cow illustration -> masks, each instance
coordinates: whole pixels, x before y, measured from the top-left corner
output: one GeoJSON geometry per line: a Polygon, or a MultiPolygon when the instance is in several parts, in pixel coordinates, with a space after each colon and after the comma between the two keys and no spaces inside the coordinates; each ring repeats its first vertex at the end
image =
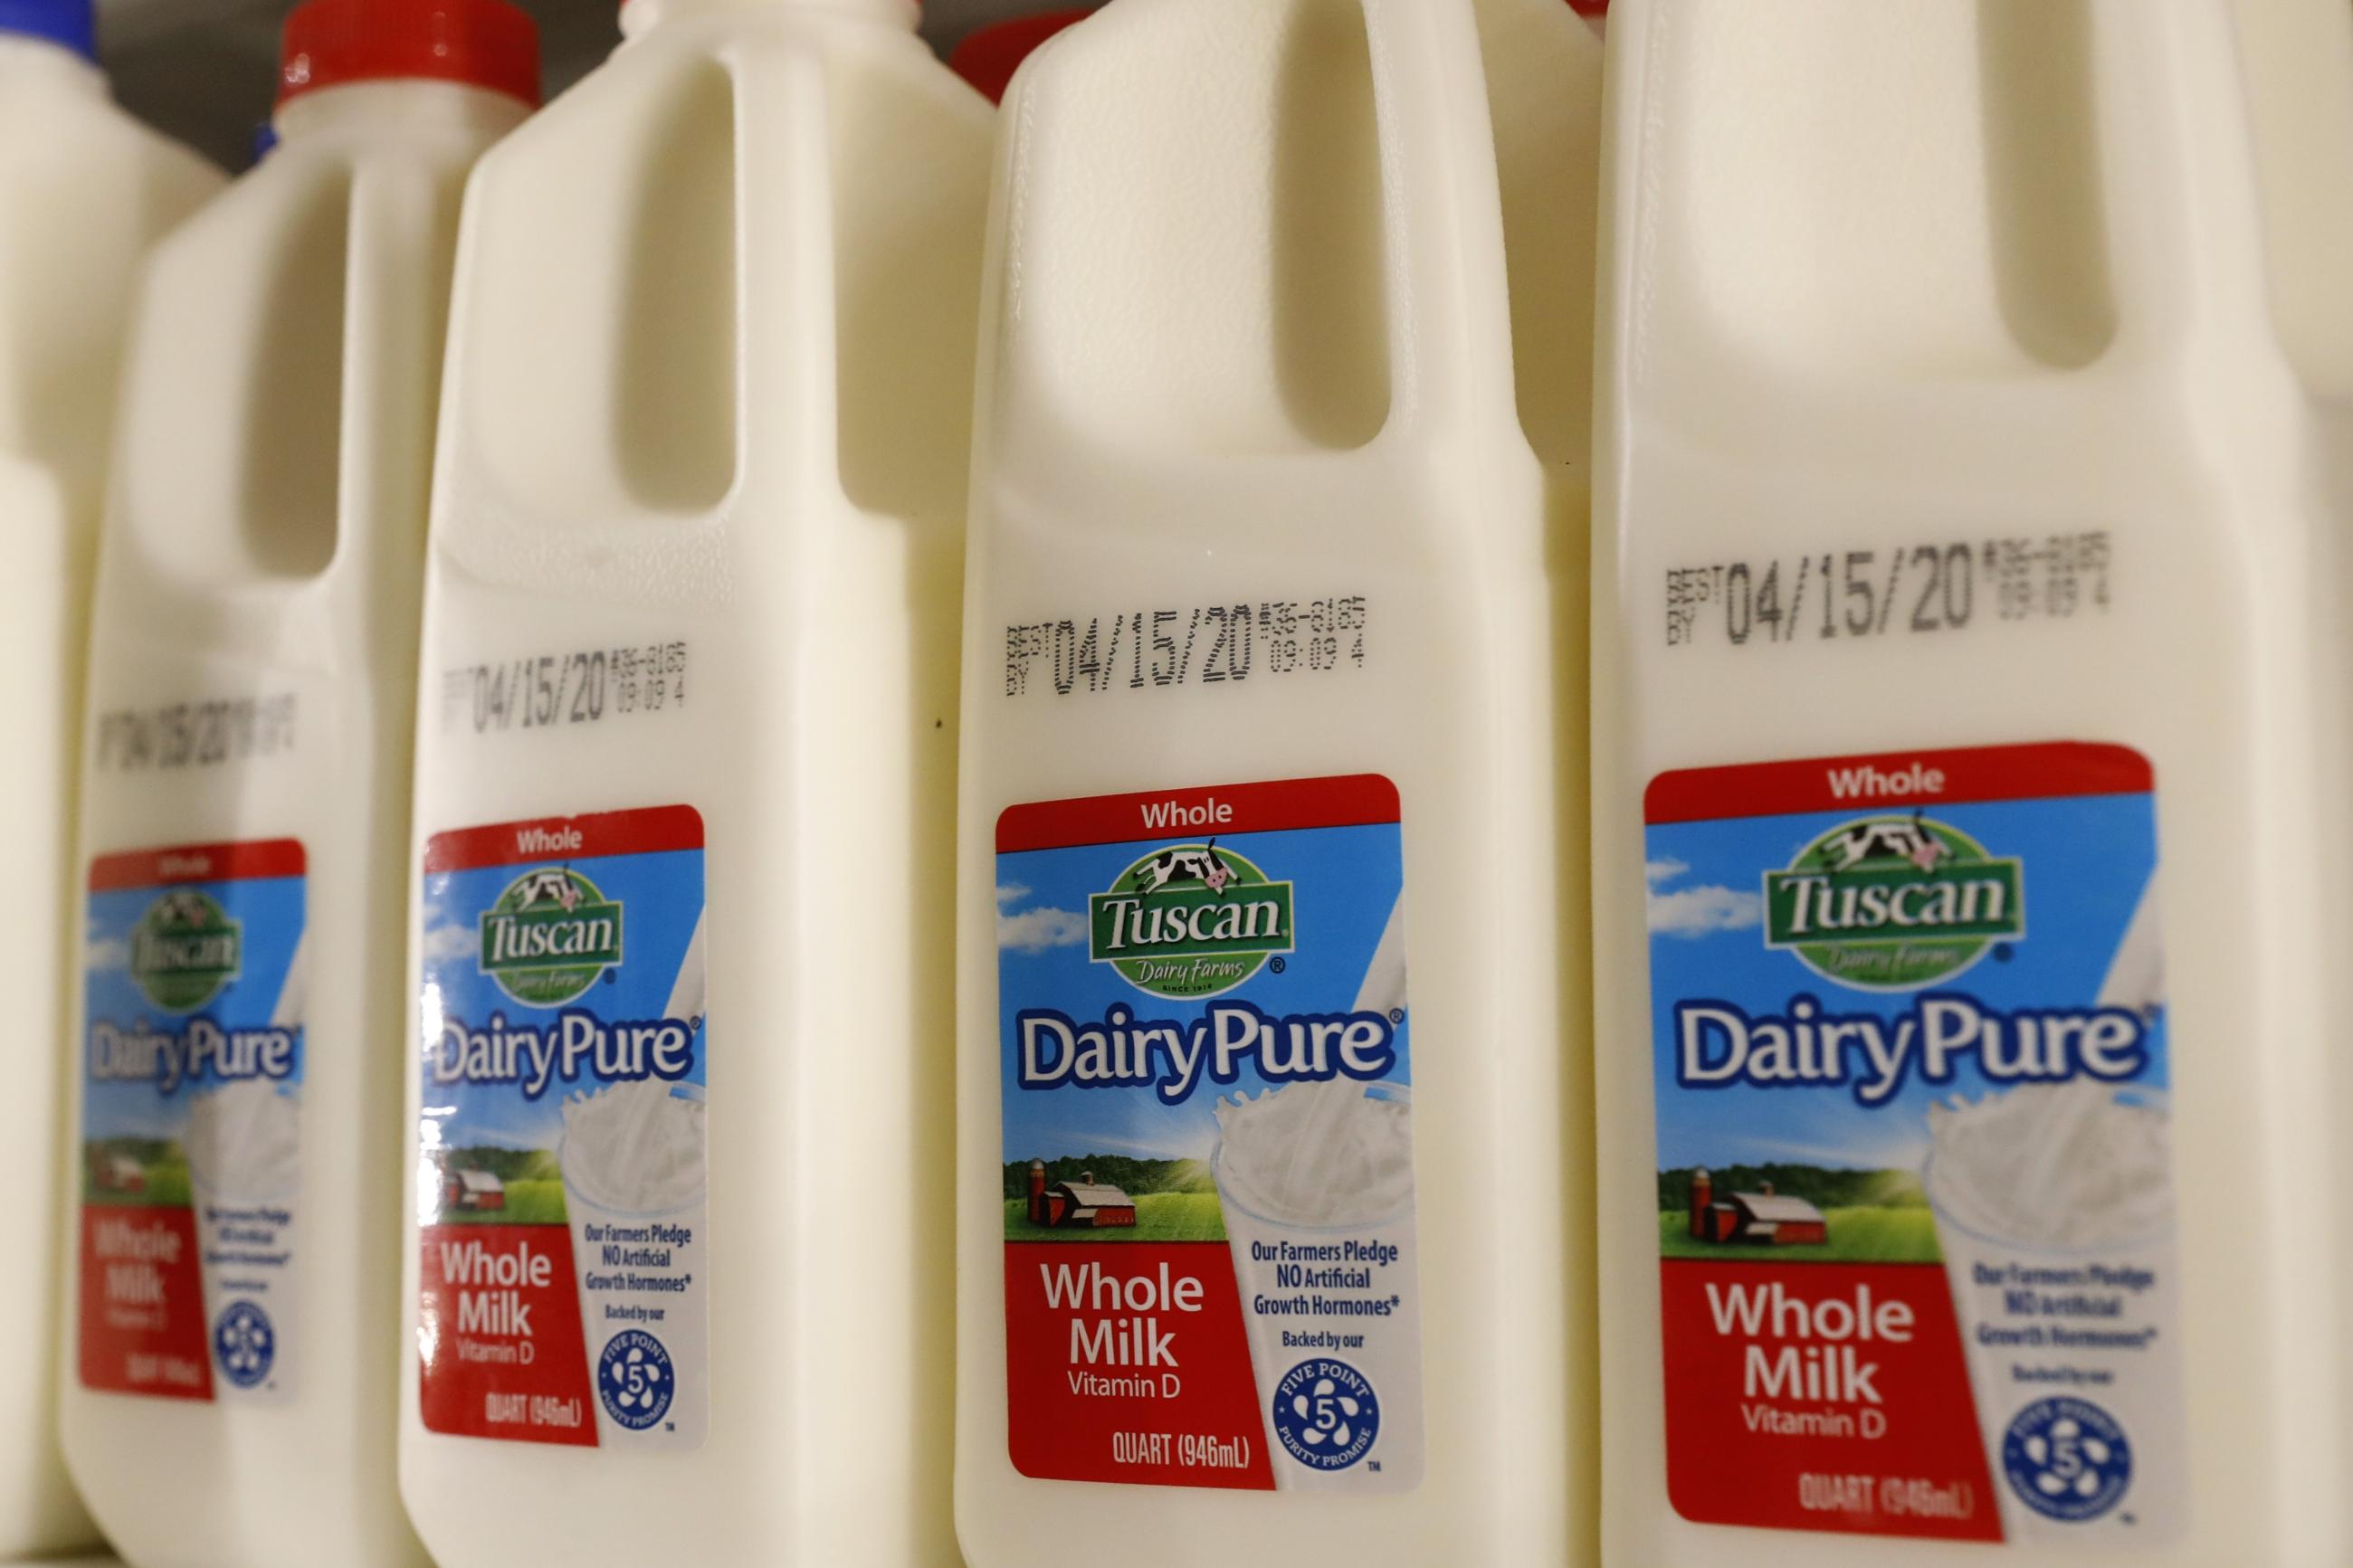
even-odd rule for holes
{"type": "Polygon", "coordinates": [[[160,919],[164,923],[183,929],[198,929],[212,924],[215,919],[213,907],[204,896],[191,891],[178,891],[165,894],[159,901],[160,919]]]}
{"type": "Polygon", "coordinates": [[[1214,837],[1202,847],[1174,848],[1161,851],[1134,873],[1139,892],[1147,895],[1167,886],[1198,883],[1215,895],[1221,896],[1223,888],[1234,879],[1235,873],[1214,851],[1214,837]]]}
{"type": "Polygon", "coordinates": [[[516,908],[530,909],[549,904],[557,905],[567,913],[575,910],[582,899],[579,888],[567,871],[560,868],[547,868],[533,872],[519,884],[516,908]]]}
{"type": "Polygon", "coordinates": [[[1825,842],[1820,853],[1833,861],[1830,868],[1834,873],[1847,870],[1864,861],[1875,858],[1899,858],[1909,862],[1924,874],[1934,871],[1938,863],[1952,854],[1950,848],[1925,827],[1922,813],[1915,813],[1910,821],[1877,820],[1853,824],[1825,842]]]}

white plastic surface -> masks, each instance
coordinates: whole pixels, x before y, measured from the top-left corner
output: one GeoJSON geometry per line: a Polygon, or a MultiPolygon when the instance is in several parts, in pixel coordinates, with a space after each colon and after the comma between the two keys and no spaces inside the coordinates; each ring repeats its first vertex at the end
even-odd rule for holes
{"type": "MultiPolygon", "coordinates": [[[[482,163],[470,195],[459,270],[430,564],[416,833],[547,816],[687,805],[703,819],[708,938],[709,1435],[688,1452],[600,1451],[435,1433],[421,1425],[415,1334],[403,1331],[401,1476],[407,1510],[442,1568],[547,1562],[923,1566],[955,1562],[947,1510],[953,1260],[944,1210],[952,1176],[950,949],[955,659],[974,327],[993,113],[914,37],[912,4],[635,0],[618,54],[482,163]],[[444,672],[552,654],[684,644],[683,700],[556,726],[478,732],[471,704],[440,700],[444,672]]],[[[397,1052],[413,1121],[419,1098],[412,1052],[397,1052]]],[[[417,1282],[411,1214],[407,1320],[417,1282]]]]}
{"type": "MultiPolygon", "coordinates": [[[[2320,544],[2321,568],[2313,574],[2316,618],[2336,632],[2336,658],[2321,666],[2319,710],[2329,762],[2327,795],[2337,803],[2325,848],[2330,868],[2353,866],[2353,813],[2342,809],[2353,789],[2353,291],[2344,281],[2353,253],[2353,9],[2335,0],[2237,0],[2242,57],[2252,110],[2274,326],[2295,374],[2298,396],[2288,458],[2296,489],[2282,507],[2306,521],[2320,544]]],[[[2327,951],[2339,957],[2353,947],[2353,902],[2334,896],[2328,902],[2327,951]]],[[[2353,1357],[2339,1357],[2337,1420],[2353,1424],[2353,1357]]],[[[2353,1064],[2344,1056],[2339,1039],[2335,1106],[2353,1104],[2353,1064]]],[[[2336,1017],[2353,1005],[2353,970],[2334,961],[2330,971],[2338,984],[2336,1017]]]]}
{"type": "MultiPolygon", "coordinates": [[[[416,635],[443,322],[461,180],[476,155],[524,113],[513,100],[453,84],[401,81],[349,85],[299,99],[280,115],[281,147],[159,250],[142,300],[100,571],[91,681],[93,716],[204,702],[292,698],[292,742],[263,755],[206,746],[173,766],[88,765],[81,857],[126,848],[294,837],[307,848],[309,973],[299,1204],[301,1383],[290,1404],[218,1405],[66,1388],[62,1427],[71,1468],[110,1537],[141,1568],[406,1564],[422,1559],[397,1506],[394,1458],[396,1345],[402,945],[416,635]]],[[[63,1289],[71,1322],[76,1284],[69,1268],[63,1289]]]]}
{"type": "Polygon", "coordinates": [[[1587,379],[1600,47],[1559,0],[1117,0],[1033,56],[1008,97],[987,290],[967,626],[960,897],[958,1530],[973,1568],[1106,1561],[1155,1568],[1289,1563],[1506,1565],[1594,1562],[1598,1475],[1590,1345],[1583,780],[1587,379]],[[1003,1137],[994,826],[1006,806],[1123,792],[1385,773],[1401,791],[1406,915],[1418,1035],[1412,1094],[1427,1472],[1409,1490],[1250,1492],[1026,1479],[1008,1457],[1003,1137]],[[1149,607],[1312,599],[1366,595],[1370,626],[1363,668],[1187,688],[1008,692],[1008,627],[1149,607]]]}
{"type": "MultiPolygon", "coordinates": [[[[2085,1562],[2054,1530],[2001,1549],[1700,1525],[1677,1517],[1664,1490],[1658,1215],[1641,801],[1646,782],[1667,768],[2065,739],[2123,742],[2150,757],[2157,781],[2188,1440],[2185,1533],[2128,1552],[2134,1563],[2322,1566],[2347,1560],[2337,1228],[2306,1222],[2308,1184],[2340,1143],[2341,970],[2321,877],[2344,858],[2319,793],[2324,656],[2323,532],[2344,525],[2296,489],[2300,416],[2266,307],[2266,247],[2309,218],[2294,196],[2263,233],[2238,44],[2221,0],[2054,0],[2051,5],[1855,0],[1621,0],[1610,17],[1612,83],[1597,447],[1596,926],[1599,1099],[1608,1554],[1669,1568],[2085,1562]],[[1983,619],[1965,633],[1669,647],[1663,620],[1668,568],[1780,554],[2098,527],[2114,540],[2113,603],[2097,616],[1983,619]]],[[[2285,264],[2293,314],[2338,310],[2344,256],[2285,264]]],[[[2343,181],[2302,153],[2274,152],[2265,168],[2341,203],[2343,181]]],[[[2347,58],[2343,5],[2303,7],[2306,48],[2347,58]]],[[[2284,22],[2298,8],[2250,0],[2242,14],[2284,22]]]]}
{"type": "MultiPolygon", "coordinates": [[[[10,737],[0,748],[0,811],[18,837],[24,889],[0,909],[0,991],[16,1011],[10,1118],[0,1140],[0,1177],[28,1221],[20,1256],[27,1276],[45,1278],[64,1258],[50,1223],[65,1155],[57,1131],[62,1112],[67,948],[75,919],[64,894],[73,838],[72,794],[90,582],[126,312],[139,260],[153,239],[216,188],[220,176],[189,153],[148,132],[108,100],[104,79],[78,57],[47,43],[0,32],[0,711],[9,715],[10,737]]],[[[0,1556],[63,1550],[95,1540],[56,1450],[55,1295],[27,1280],[0,1321],[0,1556]]]]}

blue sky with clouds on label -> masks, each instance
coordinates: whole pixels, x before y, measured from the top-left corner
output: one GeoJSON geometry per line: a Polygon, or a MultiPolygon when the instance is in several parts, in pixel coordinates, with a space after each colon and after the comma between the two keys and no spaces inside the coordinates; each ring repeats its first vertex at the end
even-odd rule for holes
{"type": "MultiPolygon", "coordinates": [[[[1142,1021],[1168,1021],[1189,1030],[1214,999],[1171,1000],[1143,991],[1088,954],[1088,895],[1106,890],[1148,850],[1202,843],[1198,837],[1012,852],[997,857],[997,920],[999,957],[999,1054],[1007,1161],[1106,1153],[1145,1159],[1208,1159],[1216,1142],[1214,1103],[1219,1095],[1262,1092],[1266,1082],[1247,1068],[1231,1087],[1203,1082],[1183,1104],[1165,1106],[1151,1087],[1024,1089],[1019,1083],[1016,1018],[1022,1008],[1053,1007],[1082,1024],[1099,1023],[1115,1003],[1142,1021]]],[[[1345,1013],[1352,1008],[1398,896],[1402,878],[1400,826],[1389,823],[1222,836],[1216,844],[1252,861],[1269,879],[1293,882],[1295,947],[1227,994],[1272,1014],[1345,1013]]],[[[1409,1083],[1409,1023],[1397,1029],[1398,1066],[1388,1081],[1409,1083]]]]}
{"type": "MultiPolygon", "coordinates": [[[[1678,1002],[1730,1002],[1752,1015],[1785,1015],[1796,996],[1812,996],[1827,1013],[1894,1019],[1926,995],[1964,994],[1998,1008],[2089,1006],[2097,996],[2157,864],[2154,797],[2144,794],[1947,805],[1930,814],[1981,843],[1989,855],[2022,860],[2026,934],[2016,942],[1997,944],[1968,968],[1914,992],[1882,993],[1844,987],[1807,967],[1795,953],[1765,946],[1763,889],[1766,872],[1785,868],[1820,835],[1867,814],[1849,810],[1655,825],[1646,834],[1646,882],[1652,994],[1651,1041],[1600,1041],[1599,1049],[1650,1049],[1658,1111],[1658,1163],[1662,1170],[1774,1161],[1865,1169],[1917,1170],[1926,1155],[1926,1107],[1940,1097],[1984,1095],[1991,1087],[1973,1065],[1963,1065],[1950,1083],[1932,1086],[1915,1076],[1883,1105],[1863,1107],[1846,1085],[1683,1087],[1676,1079],[1678,1002]]],[[[2135,1087],[2159,1091],[2168,1084],[2164,1019],[2154,1025],[2147,1067],[2135,1087]]]]}

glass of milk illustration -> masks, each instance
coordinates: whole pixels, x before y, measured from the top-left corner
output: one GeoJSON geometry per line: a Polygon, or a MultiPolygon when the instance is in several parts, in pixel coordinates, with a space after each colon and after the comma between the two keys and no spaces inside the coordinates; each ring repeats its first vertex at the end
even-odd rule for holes
{"type": "MultiPolygon", "coordinates": [[[[705,1104],[702,1086],[646,1079],[576,1093],[565,1101],[560,1163],[600,1446],[691,1447],[701,1442],[707,1406],[707,1316],[702,1298],[706,1226],[705,1104]]],[[[664,1014],[669,1019],[700,1019],[704,1012],[703,938],[698,924],[664,1014]]]]}
{"type": "MultiPolygon", "coordinates": [[[[1411,1091],[1404,1084],[1339,1079],[1292,1084],[1219,1102],[1219,1140],[1211,1162],[1231,1254],[1274,1481],[1283,1489],[1403,1490],[1416,1485],[1422,1469],[1420,1335],[1416,1275],[1411,1091]]],[[[1396,1016],[1405,1005],[1401,918],[1393,911],[1354,1009],[1396,1016]]]]}
{"type": "MultiPolygon", "coordinates": [[[[2160,1091],[2083,1078],[2031,1084],[1932,1105],[1926,1186],[1970,1371],[1971,1384],[2008,1540],[2157,1543],[2180,1532],[2189,1508],[2180,1364],[2178,1262],[2168,1114],[2160,1091]]],[[[2151,889],[2135,918],[2101,993],[2100,1004],[2150,1015],[2161,1005],[2162,972],[2151,889]]]]}
{"type": "MultiPolygon", "coordinates": [[[[301,1181],[301,1089],[268,1078],[247,1078],[198,1091],[190,1103],[184,1146],[198,1226],[200,1280],[216,1374],[215,1395],[220,1399],[274,1404],[292,1398],[296,1390],[296,1212],[301,1181]]],[[[292,1030],[301,1027],[307,974],[307,942],[299,942],[270,1019],[270,1027],[292,1030]]]]}

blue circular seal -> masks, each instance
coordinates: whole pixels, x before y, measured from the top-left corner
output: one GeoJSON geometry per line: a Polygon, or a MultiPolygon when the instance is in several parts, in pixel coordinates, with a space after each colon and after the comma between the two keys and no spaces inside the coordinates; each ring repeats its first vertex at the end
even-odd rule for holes
{"type": "Polygon", "coordinates": [[[2046,1517],[2067,1522],[2084,1522],[2100,1518],[2115,1508],[2128,1489],[2133,1468],[2132,1448],[2120,1424],[2100,1406],[2080,1399],[2063,1396],[2042,1399],[2021,1409],[2008,1426],[2002,1441],[2001,1463],[2010,1488],[2029,1507],[2046,1517]]]}
{"type": "Polygon", "coordinates": [[[1351,1365],[1332,1359],[1315,1358],[1297,1363],[1278,1384],[1272,1402],[1273,1429],[1286,1450],[1300,1463],[1318,1471],[1340,1471],[1362,1460],[1377,1437],[1381,1415],[1379,1402],[1370,1383],[1351,1365]]]}
{"type": "Polygon", "coordinates": [[[266,1312],[257,1304],[241,1299],[226,1307],[216,1321],[212,1334],[216,1359],[222,1373],[234,1386],[251,1389],[264,1382],[274,1364],[277,1344],[274,1328],[266,1312]]]}
{"type": "Polygon", "coordinates": [[[660,1420],[670,1405],[676,1385],[670,1355],[659,1339],[639,1330],[626,1330],[607,1342],[599,1360],[598,1392],[606,1411],[616,1423],[631,1431],[644,1430],[660,1420]]]}

